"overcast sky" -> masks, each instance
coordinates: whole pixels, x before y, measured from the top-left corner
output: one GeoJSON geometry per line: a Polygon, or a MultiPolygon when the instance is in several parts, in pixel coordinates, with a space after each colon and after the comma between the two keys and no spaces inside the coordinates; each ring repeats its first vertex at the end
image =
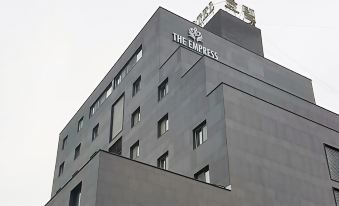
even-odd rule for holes
{"type": "MultiPolygon", "coordinates": [[[[50,198],[58,138],[58,134],[90,94],[159,6],[163,7],[189,20],[193,20],[210,1],[205,0],[127,1],[98,0],[0,0],[0,119],[1,156],[0,173],[0,205],[9,206],[43,206],[50,198]]],[[[279,0],[269,1],[239,0],[238,3],[244,3],[256,11],[257,25],[262,31],[265,57],[274,61],[312,79],[317,104],[339,114],[339,95],[338,74],[339,22],[337,16],[339,5],[339,0],[327,0],[321,1],[303,0],[293,1],[279,0]]]]}

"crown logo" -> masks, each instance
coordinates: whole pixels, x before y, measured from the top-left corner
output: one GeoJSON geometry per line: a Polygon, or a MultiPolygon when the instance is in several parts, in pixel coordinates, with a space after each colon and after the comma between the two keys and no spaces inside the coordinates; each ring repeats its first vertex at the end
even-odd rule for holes
{"type": "Polygon", "coordinates": [[[191,27],[188,31],[188,36],[194,40],[194,41],[198,42],[202,42],[203,37],[202,36],[201,32],[198,31],[196,27],[192,28],[191,27]]]}

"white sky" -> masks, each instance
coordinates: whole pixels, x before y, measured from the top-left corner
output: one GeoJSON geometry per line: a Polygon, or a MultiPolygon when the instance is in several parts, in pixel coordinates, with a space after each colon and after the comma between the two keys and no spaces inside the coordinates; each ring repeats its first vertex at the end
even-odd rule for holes
{"type": "MultiPolygon", "coordinates": [[[[193,20],[209,2],[208,0],[163,1],[147,0],[140,1],[84,0],[0,0],[0,119],[1,156],[0,173],[0,204],[6,206],[42,206],[49,200],[50,196],[59,133],[105,75],[158,7],[161,6],[189,20],[193,20]]],[[[243,3],[256,10],[257,25],[262,31],[265,56],[272,60],[312,79],[318,104],[339,114],[339,95],[338,74],[339,22],[337,16],[339,0],[314,1],[310,0],[287,1],[279,0],[269,1],[239,0],[238,3],[243,3]]]]}

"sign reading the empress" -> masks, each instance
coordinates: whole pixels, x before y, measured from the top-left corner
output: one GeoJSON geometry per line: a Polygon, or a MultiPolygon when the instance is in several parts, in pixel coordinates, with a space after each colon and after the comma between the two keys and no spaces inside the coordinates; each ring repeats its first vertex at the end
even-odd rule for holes
{"type": "Polygon", "coordinates": [[[197,52],[215,59],[218,60],[218,53],[202,45],[202,42],[203,38],[201,32],[198,31],[196,27],[193,28],[190,28],[188,31],[188,38],[182,36],[173,32],[173,41],[174,41],[180,44],[196,51],[198,51],[197,52]]]}

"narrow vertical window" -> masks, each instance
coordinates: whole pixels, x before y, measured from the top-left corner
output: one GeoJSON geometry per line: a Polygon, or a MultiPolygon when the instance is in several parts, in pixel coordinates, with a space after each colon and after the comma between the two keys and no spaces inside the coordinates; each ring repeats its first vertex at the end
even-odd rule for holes
{"type": "Polygon", "coordinates": [[[193,130],[193,147],[194,149],[201,145],[203,143],[207,140],[207,130],[206,121],[205,121],[202,123],[193,130]]]}
{"type": "Polygon", "coordinates": [[[167,132],[169,127],[168,118],[168,114],[165,115],[165,116],[161,118],[158,122],[158,137],[162,136],[163,134],[167,132]]]}
{"type": "Polygon", "coordinates": [[[78,132],[82,129],[83,125],[83,118],[82,116],[78,122],[77,132],[78,132]]]}
{"type": "Polygon", "coordinates": [[[98,137],[99,133],[99,123],[93,128],[92,133],[92,141],[93,141],[98,137]]]}
{"type": "Polygon", "coordinates": [[[141,77],[139,75],[139,77],[133,84],[132,96],[134,97],[140,90],[141,77]]]}
{"type": "Polygon", "coordinates": [[[70,195],[69,206],[80,206],[81,204],[80,205],[81,199],[81,192],[82,184],[81,182],[71,191],[70,195]]]}
{"type": "Polygon", "coordinates": [[[112,108],[112,125],[111,140],[112,140],[122,131],[123,127],[123,123],[124,105],[124,96],[122,96],[116,101],[112,108]]]}
{"type": "Polygon", "coordinates": [[[167,152],[162,155],[162,156],[158,158],[157,163],[157,167],[162,168],[160,169],[168,170],[168,152],[167,152]]]}
{"type": "Polygon", "coordinates": [[[334,197],[336,205],[337,206],[339,206],[339,190],[335,188],[333,188],[334,197]]]}
{"type": "Polygon", "coordinates": [[[130,158],[134,160],[134,159],[138,158],[140,153],[139,148],[139,141],[136,142],[136,143],[131,146],[130,151],[130,158]]]}
{"type": "Polygon", "coordinates": [[[68,134],[67,136],[63,138],[62,145],[62,150],[64,150],[64,149],[67,144],[68,138],[68,134]]]}
{"type": "Polygon", "coordinates": [[[139,123],[141,118],[140,115],[140,107],[138,108],[132,113],[131,120],[131,126],[132,128],[139,123]]]}
{"type": "Polygon", "coordinates": [[[168,93],[168,78],[166,79],[159,85],[158,90],[158,101],[161,101],[168,93]]]}
{"type": "Polygon", "coordinates": [[[80,154],[80,152],[81,144],[79,144],[75,149],[74,156],[74,160],[78,158],[80,154]]]}
{"type": "Polygon", "coordinates": [[[207,166],[205,167],[194,175],[194,178],[201,181],[208,183],[210,183],[210,177],[209,170],[209,166],[207,166]]]}
{"type": "Polygon", "coordinates": [[[109,148],[109,152],[114,154],[121,155],[122,153],[122,139],[121,137],[109,148]]]}
{"type": "Polygon", "coordinates": [[[64,162],[62,162],[59,167],[59,171],[58,175],[59,177],[63,174],[64,168],[64,162]]]}

